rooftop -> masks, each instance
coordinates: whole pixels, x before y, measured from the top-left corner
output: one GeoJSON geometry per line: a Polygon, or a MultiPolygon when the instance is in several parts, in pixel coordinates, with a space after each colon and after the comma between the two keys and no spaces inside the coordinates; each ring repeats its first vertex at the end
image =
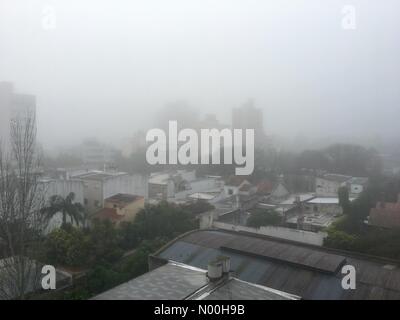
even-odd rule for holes
{"type": "MultiPolygon", "coordinates": [[[[304,219],[302,223],[304,225],[310,225],[312,226],[321,228],[328,227],[337,219],[337,215],[330,213],[313,213],[311,214],[306,214],[304,215],[304,219]]],[[[286,220],[287,223],[296,224],[297,224],[297,221],[298,217],[296,216],[292,216],[286,220]]]]}
{"type": "Polygon", "coordinates": [[[246,299],[271,300],[292,300],[298,298],[263,286],[251,284],[234,278],[230,278],[216,284],[209,282],[205,270],[179,263],[169,261],[168,263],[140,276],[92,298],[96,300],[200,300],[242,300],[246,299]]]}
{"type": "Polygon", "coordinates": [[[226,180],[225,185],[229,186],[233,186],[237,187],[241,185],[244,181],[248,181],[243,177],[239,176],[231,176],[226,180]]]}
{"type": "Polygon", "coordinates": [[[370,180],[366,177],[354,177],[349,180],[350,183],[355,184],[366,185],[368,182],[370,180]]]}
{"type": "Polygon", "coordinates": [[[353,177],[349,176],[340,174],[324,174],[322,178],[326,180],[333,181],[341,183],[345,182],[351,179],[353,177]]]}
{"type": "Polygon", "coordinates": [[[302,202],[309,200],[314,198],[316,196],[312,193],[306,193],[302,194],[296,194],[290,195],[290,197],[278,203],[278,205],[291,205],[295,204],[297,198],[302,202]]]}
{"type": "MultiPolygon", "coordinates": [[[[339,198],[335,197],[317,197],[313,199],[307,201],[308,204],[339,204],[339,198]]],[[[355,198],[349,198],[350,203],[351,202],[355,200],[355,198]]]]}
{"type": "Polygon", "coordinates": [[[78,175],[74,176],[74,178],[85,180],[92,180],[99,181],[103,181],[110,178],[118,176],[126,175],[128,173],[119,172],[115,173],[99,171],[90,171],[92,172],[85,173],[78,175]]]}
{"type": "Polygon", "coordinates": [[[222,255],[230,257],[232,269],[236,278],[248,282],[261,285],[299,296],[306,299],[400,299],[400,272],[399,263],[384,259],[319,247],[267,237],[251,236],[241,233],[216,230],[200,230],[188,234],[174,241],[155,254],[158,257],[183,263],[199,268],[205,269],[208,262],[222,255]],[[356,284],[356,290],[343,290],[341,284],[342,278],[341,267],[346,264],[353,265],[357,271],[356,284]],[[393,268],[386,268],[389,263],[393,268]]]}
{"type": "Polygon", "coordinates": [[[157,174],[152,174],[149,179],[149,183],[154,184],[158,184],[163,185],[167,184],[167,183],[171,178],[171,177],[170,173],[155,173],[157,174]]]}
{"type": "Polygon", "coordinates": [[[110,202],[122,204],[128,204],[143,198],[143,197],[130,194],[125,194],[119,193],[106,199],[105,201],[110,202]]]}
{"type": "Polygon", "coordinates": [[[250,190],[254,187],[250,184],[245,184],[241,187],[240,187],[239,191],[243,191],[245,192],[250,190]]]}
{"type": "Polygon", "coordinates": [[[214,193],[197,192],[190,195],[188,197],[192,199],[207,200],[211,200],[215,198],[218,194],[214,193]]]}

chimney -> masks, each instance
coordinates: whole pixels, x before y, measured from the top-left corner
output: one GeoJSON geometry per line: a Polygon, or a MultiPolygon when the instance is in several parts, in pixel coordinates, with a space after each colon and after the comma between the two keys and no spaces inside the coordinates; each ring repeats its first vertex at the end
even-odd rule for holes
{"type": "Polygon", "coordinates": [[[213,261],[215,262],[211,262],[208,264],[208,268],[207,277],[211,280],[209,281],[213,282],[217,281],[221,279],[223,274],[223,263],[219,261],[213,261]]]}
{"type": "Polygon", "coordinates": [[[214,282],[219,280],[223,278],[229,278],[230,268],[230,257],[224,256],[220,256],[215,259],[215,260],[210,262],[208,265],[208,271],[207,275],[211,282],[214,282]]]}
{"type": "Polygon", "coordinates": [[[219,262],[220,260],[222,264],[222,270],[223,274],[229,274],[230,270],[230,258],[228,257],[224,256],[219,258],[219,262]]]}

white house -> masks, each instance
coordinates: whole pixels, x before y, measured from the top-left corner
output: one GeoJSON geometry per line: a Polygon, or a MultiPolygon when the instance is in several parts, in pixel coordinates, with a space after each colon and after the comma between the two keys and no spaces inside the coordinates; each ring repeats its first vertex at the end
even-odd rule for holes
{"type": "Polygon", "coordinates": [[[234,196],[239,194],[242,187],[246,185],[251,185],[251,183],[247,180],[240,176],[232,176],[225,182],[224,189],[225,195],[228,197],[234,196]]]}
{"type": "Polygon", "coordinates": [[[343,186],[347,186],[347,184],[352,177],[350,176],[338,174],[326,174],[321,177],[317,177],[316,180],[316,195],[319,197],[337,197],[339,188],[343,186]]]}
{"type": "Polygon", "coordinates": [[[84,189],[84,205],[89,212],[93,212],[96,211],[104,206],[104,200],[119,193],[128,194],[133,194],[147,198],[148,194],[148,178],[142,175],[132,175],[122,172],[113,173],[115,172],[94,171],[73,177],[82,181],[83,181],[84,189]]]}

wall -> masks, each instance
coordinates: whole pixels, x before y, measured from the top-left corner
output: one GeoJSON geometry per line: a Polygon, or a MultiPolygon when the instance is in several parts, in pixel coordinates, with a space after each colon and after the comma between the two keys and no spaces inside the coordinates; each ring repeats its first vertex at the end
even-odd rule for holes
{"type": "Polygon", "coordinates": [[[305,213],[313,214],[316,213],[320,214],[324,213],[328,213],[333,215],[338,214],[342,214],[342,209],[340,205],[339,204],[319,203],[320,204],[312,203],[306,203],[304,207],[306,212],[305,213]]]}
{"type": "Polygon", "coordinates": [[[183,199],[187,197],[188,195],[199,192],[204,192],[215,191],[220,190],[220,186],[217,182],[217,180],[213,178],[205,178],[207,179],[202,179],[196,180],[189,182],[190,186],[190,190],[186,190],[176,193],[175,196],[176,199],[183,199]]]}
{"type": "MultiPolygon", "coordinates": [[[[144,197],[141,198],[136,200],[120,208],[119,207],[115,208],[117,212],[117,214],[124,216],[125,217],[121,220],[124,221],[133,221],[139,211],[143,208],[144,208],[145,201],[144,197]]],[[[105,201],[104,206],[106,208],[114,208],[115,203],[113,202],[109,202],[105,201]]]]}
{"type": "Polygon", "coordinates": [[[338,193],[338,189],[339,189],[341,185],[346,185],[335,181],[332,181],[321,178],[316,178],[316,192],[317,196],[328,197],[337,197],[338,193]]]}
{"type": "Polygon", "coordinates": [[[149,183],[148,186],[148,192],[149,198],[156,199],[160,196],[165,200],[167,199],[169,193],[169,183],[162,184],[154,183],[149,183]]]}
{"type": "MultiPolygon", "coordinates": [[[[51,196],[57,195],[66,198],[72,191],[75,195],[74,203],[81,203],[83,206],[84,200],[84,186],[82,181],[78,180],[50,180],[40,182],[42,188],[44,193],[44,200],[47,202],[51,196]]],[[[50,220],[48,225],[45,231],[47,233],[56,228],[60,227],[62,223],[62,215],[60,211],[50,220]]],[[[67,215],[67,223],[72,223],[71,219],[67,215]]]]}
{"type": "Polygon", "coordinates": [[[89,212],[93,212],[99,210],[103,205],[103,183],[102,181],[92,180],[85,180],[83,181],[84,185],[84,198],[86,201],[85,206],[89,212]],[[97,201],[97,206],[96,204],[97,201]]]}
{"type": "Polygon", "coordinates": [[[235,195],[237,195],[239,192],[239,187],[225,185],[224,188],[225,196],[229,197],[235,195]]]}
{"type": "Polygon", "coordinates": [[[352,196],[356,196],[360,195],[363,190],[364,190],[364,186],[360,184],[351,184],[350,187],[350,195],[352,196]]]}
{"type": "Polygon", "coordinates": [[[258,228],[254,228],[237,225],[235,225],[214,221],[212,224],[213,227],[220,229],[234,231],[239,231],[246,232],[278,238],[294,241],[315,245],[319,246],[323,246],[323,240],[328,235],[324,232],[318,232],[318,233],[287,228],[279,227],[275,227],[267,226],[258,228]]]}

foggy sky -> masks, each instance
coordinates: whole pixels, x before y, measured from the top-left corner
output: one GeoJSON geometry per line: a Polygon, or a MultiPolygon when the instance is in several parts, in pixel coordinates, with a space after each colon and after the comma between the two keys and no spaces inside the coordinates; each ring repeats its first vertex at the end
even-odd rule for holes
{"type": "Polygon", "coordinates": [[[268,134],[302,140],[318,137],[340,137],[347,139],[395,138],[400,132],[399,120],[400,112],[400,4],[398,0],[366,1],[277,0],[273,1],[251,0],[148,0],[144,1],[102,0],[0,0],[0,81],[13,81],[17,91],[36,95],[39,138],[45,147],[74,144],[87,137],[95,137],[112,143],[131,136],[138,129],[154,125],[153,119],[165,104],[180,99],[187,101],[201,113],[214,112],[222,123],[231,123],[231,108],[239,106],[250,98],[254,99],[256,106],[263,109],[265,130],[268,134]],[[356,7],[356,30],[344,30],[341,25],[342,6],[350,3],[356,7]],[[56,11],[56,27],[51,29],[42,28],[43,12],[48,7],[56,11]]]}

